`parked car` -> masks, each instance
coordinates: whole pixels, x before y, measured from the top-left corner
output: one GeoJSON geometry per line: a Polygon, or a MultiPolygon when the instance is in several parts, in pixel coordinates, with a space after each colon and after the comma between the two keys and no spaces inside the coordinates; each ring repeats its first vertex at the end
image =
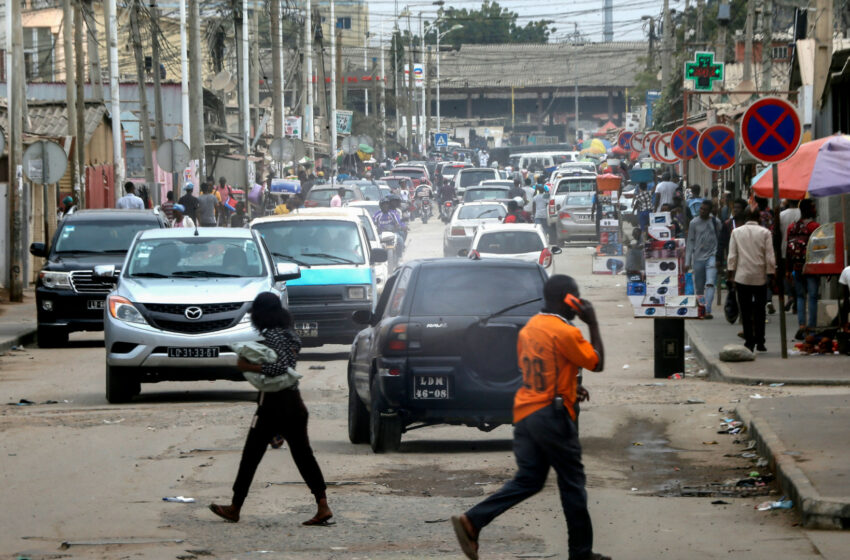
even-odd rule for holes
{"type": "Polygon", "coordinates": [[[399,449],[403,431],[416,427],[437,424],[466,425],[488,431],[512,421],[513,396],[522,381],[517,362],[517,338],[519,330],[540,309],[546,275],[540,265],[513,260],[430,259],[405,263],[391,278],[375,310],[355,313],[355,320],[365,326],[353,340],[348,365],[348,432],[351,443],[369,443],[375,453],[399,449]]]}
{"type": "Polygon", "coordinates": [[[481,201],[461,204],[455,211],[450,222],[446,227],[444,235],[443,248],[444,256],[449,257],[457,256],[460,250],[469,248],[478,227],[485,223],[500,223],[508,213],[505,205],[496,201],[481,201]]]}
{"type": "Polygon", "coordinates": [[[462,249],[459,254],[463,256],[470,255],[477,259],[507,258],[536,263],[540,265],[551,274],[555,274],[554,256],[562,252],[561,248],[557,246],[548,247],[546,236],[541,226],[536,224],[500,224],[484,224],[479,227],[469,249],[462,249]]]}
{"type": "Polygon", "coordinates": [[[167,216],[157,210],[131,210],[102,209],[98,210],[82,210],[68,214],[59,224],[50,244],[34,243],[29,248],[31,255],[47,258],[39,274],[35,289],[37,321],[37,343],[42,349],[67,344],[69,333],[77,331],[101,331],[104,327],[103,313],[106,297],[113,286],[94,277],[94,266],[109,264],[120,268],[135,236],[140,230],[168,228],[167,216]]]}
{"type": "Polygon", "coordinates": [[[577,171],[562,177],[551,184],[550,191],[550,197],[548,207],[548,224],[551,226],[556,226],[559,219],[559,213],[564,204],[567,194],[574,192],[592,193],[597,191],[596,175],[577,171]]]}
{"type": "Polygon", "coordinates": [[[484,185],[480,185],[467,188],[463,194],[462,200],[464,203],[485,200],[504,200],[509,198],[508,195],[511,187],[507,187],[500,185],[484,185]]]}
{"type": "Polygon", "coordinates": [[[563,198],[558,213],[558,221],[556,229],[558,244],[568,242],[577,238],[590,239],[596,239],[596,224],[592,214],[594,193],[585,191],[568,192],[563,198]]]}
{"type": "Polygon", "coordinates": [[[287,306],[286,281],[300,277],[299,267],[290,263],[275,265],[259,234],[243,228],[200,228],[144,231],[135,238],[120,273],[114,265],[95,266],[95,276],[100,282],[111,283],[116,287],[108,296],[104,316],[106,359],[106,398],[111,403],[125,402],[140,392],[142,382],[177,381],[212,379],[245,380],[236,366],[237,358],[232,343],[257,340],[259,335],[250,325],[250,304],[259,293],[270,291],[280,295],[283,305],[287,306]]]}
{"type": "Polygon", "coordinates": [[[353,183],[353,185],[359,188],[363,196],[362,200],[379,202],[382,197],[379,183],[367,180],[360,180],[353,183]]]}
{"type": "Polygon", "coordinates": [[[472,167],[459,170],[455,175],[454,185],[457,196],[462,197],[465,190],[469,187],[477,185],[483,181],[488,180],[495,180],[500,179],[499,175],[496,169],[490,168],[477,168],[472,167]]]}
{"type": "Polygon", "coordinates": [[[359,217],[338,215],[328,216],[292,213],[282,216],[257,217],[249,226],[260,233],[276,262],[291,262],[301,266],[301,278],[288,283],[290,308],[295,318],[294,328],[301,338],[304,346],[320,346],[324,344],[350,344],[360,327],[352,321],[352,312],[359,310],[374,310],[377,297],[377,277],[376,266],[387,261],[386,250],[371,247],[359,217]]]}
{"type": "Polygon", "coordinates": [[[344,188],[345,192],[343,198],[343,203],[355,200],[364,200],[365,196],[359,187],[350,183],[341,183],[336,186],[328,186],[326,185],[313,187],[306,196],[304,203],[304,207],[330,207],[331,200],[338,192],[338,188],[344,188]]]}

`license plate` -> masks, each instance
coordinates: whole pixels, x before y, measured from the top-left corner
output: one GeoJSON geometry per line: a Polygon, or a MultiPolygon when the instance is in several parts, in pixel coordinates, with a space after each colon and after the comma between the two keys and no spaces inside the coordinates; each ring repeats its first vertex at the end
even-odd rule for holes
{"type": "Polygon", "coordinates": [[[296,322],[294,326],[297,335],[302,338],[313,338],[318,337],[318,322],[296,322]]]}
{"type": "Polygon", "coordinates": [[[451,395],[447,376],[419,375],[414,375],[414,391],[413,398],[422,400],[449,399],[451,395]]]}
{"type": "Polygon", "coordinates": [[[215,358],[219,357],[219,347],[168,347],[168,356],[172,358],[215,358]]]}
{"type": "Polygon", "coordinates": [[[577,214],[575,215],[578,220],[589,220],[590,218],[590,214],[577,214]]]}
{"type": "Polygon", "coordinates": [[[105,300],[88,300],[87,305],[88,310],[101,310],[105,309],[105,300]]]}

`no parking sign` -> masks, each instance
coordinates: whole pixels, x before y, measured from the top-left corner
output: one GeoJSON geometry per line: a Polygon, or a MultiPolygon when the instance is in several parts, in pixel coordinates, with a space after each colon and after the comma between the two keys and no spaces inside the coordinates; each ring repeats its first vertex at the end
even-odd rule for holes
{"type": "Polygon", "coordinates": [[[793,105],[783,99],[772,97],[768,97],[754,102],[745,112],[741,122],[741,132],[744,145],[753,157],[765,163],[778,163],[792,156],[799,146],[802,133],[799,118],[793,105]]]}
{"type": "Polygon", "coordinates": [[[716,171],[721,171],[729,168],[734,165],[736,156],[736,147],[734,130],[727,126],[717,125],[708,128],[704,130],[699,139],[697,149],[699,157],[703,164],[710,169],[716,171]]]}

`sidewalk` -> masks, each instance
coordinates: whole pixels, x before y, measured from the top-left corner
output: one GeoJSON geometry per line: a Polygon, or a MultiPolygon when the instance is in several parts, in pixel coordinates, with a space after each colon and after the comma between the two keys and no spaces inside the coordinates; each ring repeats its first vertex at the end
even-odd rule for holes
{"type": "Polygon", "coordinates": [[[784,490],[800,513],[805,527],[824,529],[850,529],[850,478],[847,467],[850,462],[850,394],[818,396],[796,396],[784,398],[756,400],[751,399],[737,408],[737,412],[758,444],[759,453],[768,459],[784,490]]]}
{"type": "Polygon", "coordinates": [[[795,350],[793,337],[797,329],[796,315],[786,314],[786,324],[789,355],[787,361],[780,358],[780,344],[779,314],[768,315],[769,322],[766,326],[766,353],[757,353],[756,361],[731,363],[718,361],[719,351],[727,344],[744,344],[737,334],[741,329],[739,324],[730,324],[724,319],[721,307],[712,320],[686,320],[686,334],[694,354],[706,367],[710,380],[749,384],[760,383],[783,383],[791,385],[850,385],[850,357],[831,355],[801,355],[795,350]]]}
{"type": "Polygon", "coordinates": [[[0,291],[0,354],[7,352],[14,346],[31,343],[35,341],[37,324],[36,319],[35,297],[32,289],[24,290],[24,301],[20,303],[10,303],[6,291],[0,291]]]}

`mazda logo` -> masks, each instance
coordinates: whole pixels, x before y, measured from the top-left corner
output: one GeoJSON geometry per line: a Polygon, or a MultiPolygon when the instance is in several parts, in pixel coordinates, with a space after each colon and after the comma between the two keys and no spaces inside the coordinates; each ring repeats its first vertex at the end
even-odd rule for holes
{"type": "Polygon", "coordinates": [[[203,314],[202,308],[195,306],[191,306],[187,307],[184,313],[187,319],[192,320],[197,320],[201,318],[203,314]]]}

